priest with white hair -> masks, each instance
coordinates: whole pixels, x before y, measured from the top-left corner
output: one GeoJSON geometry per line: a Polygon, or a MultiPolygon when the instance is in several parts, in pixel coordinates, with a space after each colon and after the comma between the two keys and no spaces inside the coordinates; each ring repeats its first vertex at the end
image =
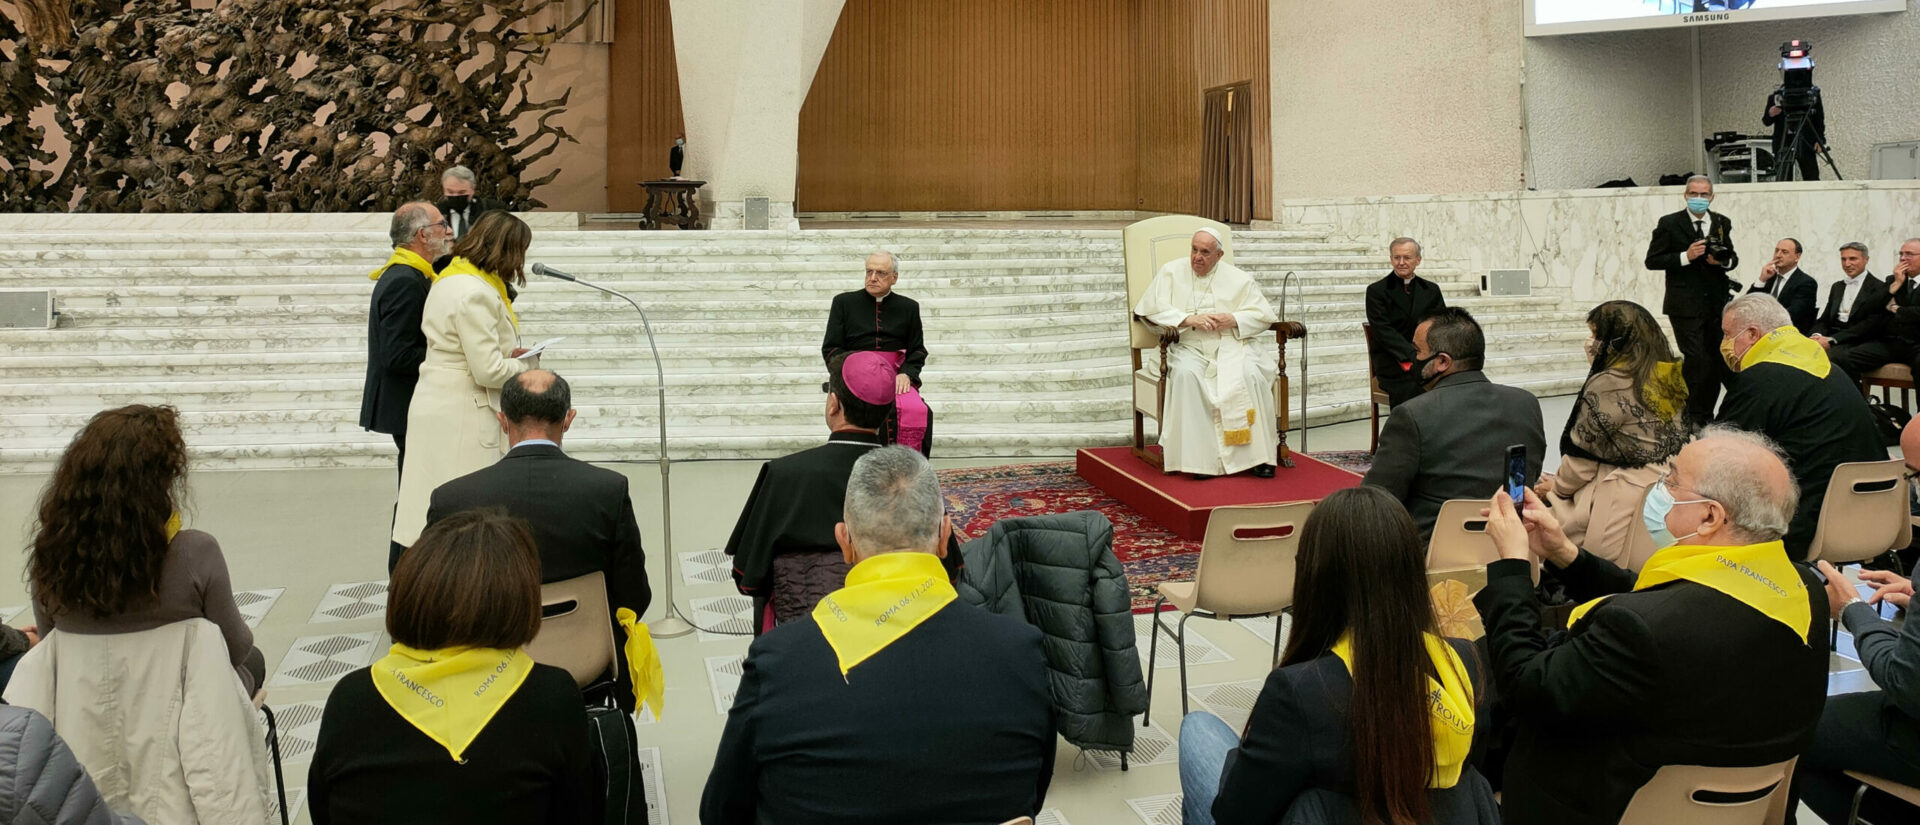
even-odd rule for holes
{"type": "Polygon", "coordinates": [[[1255,346],[1255,339],[1267,337],[1278,316],[1257,282],[1244,271],[1223,261],[1222,239],[1213,229],[1204,228],[1194,234],[1188,259],[1171,261],[1161,268],[1133,311],[1148,323],[1180,333],[1168,352],[1165,409],[1159,423],[1165,470],[1212,477],[1251,470],[1256,477],[1272,478],[1279,442],[1275,418],[1273,384],[1277,373],[1277,346],[1255,346]]]}

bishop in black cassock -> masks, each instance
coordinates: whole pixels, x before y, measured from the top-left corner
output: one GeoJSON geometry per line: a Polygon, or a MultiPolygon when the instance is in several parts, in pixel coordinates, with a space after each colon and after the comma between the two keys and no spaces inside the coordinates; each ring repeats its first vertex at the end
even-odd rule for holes
{"type": "Polygon", "coordinates": [[[830,363],[837,352],[875,351],[890,354],[899,376],[896,380],[895,414],[880,431],[885,443],[899,443],[931,456],[931,412],[918,392],[927,356],[918,303],[891,290],[898,277],[897,260],[891,253],[877,252],[867,258],[865,288],[840,294],[833,299],[822,345],[823,358],[830,363]]]}
{"type": "MultiPolygon", "coordinates": [[[[734,559],[732,575],[739,592],[753,599],[756,636],[776,624],[802,619],[822,597],[844,586],[849,567],[835,538],[835,527],[842,519],[847,482],[855,462],[869,451],[886,445],[877,430],[890,416],[896,371],[883,353],[859,352],[830,359],[826,421],[832,433],[825,444],[765,463],[724,550],[734,559]]],[[[950,573],[958,571],[960,555],[955,538],[944,561],[950,573]]]]}

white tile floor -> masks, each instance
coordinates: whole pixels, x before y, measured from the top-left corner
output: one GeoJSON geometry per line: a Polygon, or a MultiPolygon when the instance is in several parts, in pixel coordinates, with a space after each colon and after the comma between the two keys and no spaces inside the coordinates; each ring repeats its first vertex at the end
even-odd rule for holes
{"type": "MultiPolygon", "coordinates": [[[[389,470],[309,470],[202,474],[191,477],[192,501],[186,523],[216,535],[224,550],[239,599],[269,664],[269,701],[279,714],[289,802],[304,822],[305,775],[325,698],[339,676],[382,655],[388,644],[384,631],[386,531],[391,512],[394,477],[389,470]]],[[[699,798],[749,639],[743,636],[703,632],[658,642],[668,680],[664,716],[658,723],[642,712],[640,736],[647,751],[650,823],[697,822],[699,798]]],[[[1173,645],[1163,636],[1157,663],[1151,720],[1125,773],[1112,754],[1083,754],[1063,743],[1041,825],[1103,823],[1178,823],[1180,800],[1174,740],[1181,700],[1173,645]]],[[[733,592],[724,557],[713,550],[725,541],[758,469],[758,462],[682,462],[674,465],[676,574],[674,599],[694,622],[710,630],[747,630],[746,603],[733,592]]],[[[1270,620],[1223,623],[1196,619],[1188,624],[1190,700],[1238,725],[1243,722],[1271,659],[1276,624],[1270,620]]],[[[651,456],[637,456],[632,463],[610,465],[631,478],[656,592],[655,620],[665,599],[667,547],[659,527],[660,478],[651,456]]],[[[0,474],[0,535],[25,543],[43,476],[0,474]]],[[[1364,449],[1368,438],[1365,421],[1314,429],[1309,446],[1317,451],[1364,449]]],[[[0,575],[0,621],[30,623],[21,575],[0,575]]],[[[1870,689],[1857,662],[1836,653],[1836,689],[1870,689]]],[[[1571,399],[1558,398],[1543,404],[1548,427],[1566,417],[1571,399]]],[[[1002,464],[1001,460],[941,459],[942,467],[1002,464]]],[[[1146,641],[1143,616],[1138,637],[1144,662],[1146,641]]],[[[1558,462],[1550,444],[1549,467],[1558,462]]]]}

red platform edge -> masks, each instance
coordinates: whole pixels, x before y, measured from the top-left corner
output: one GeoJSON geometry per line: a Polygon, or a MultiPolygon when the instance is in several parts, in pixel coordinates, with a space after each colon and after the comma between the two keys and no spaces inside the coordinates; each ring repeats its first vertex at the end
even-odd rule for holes
{"type": "Polygon", "coordinates": [[[1221,506],[1274,504],[1302,501],[1320,501],[1333,492],[1360,484],[1361,476],[1301,453],[1292,452],[1295,468],[1277,467],[1274,479],[1259,479],[1246,474],[1200,481],[1179,473],[1168,475],[1138,459],[1128,447],[1082,448],[1076,454],[1076,475],[1184,539],[1202,541],[1211,510],[1221,506]]]}

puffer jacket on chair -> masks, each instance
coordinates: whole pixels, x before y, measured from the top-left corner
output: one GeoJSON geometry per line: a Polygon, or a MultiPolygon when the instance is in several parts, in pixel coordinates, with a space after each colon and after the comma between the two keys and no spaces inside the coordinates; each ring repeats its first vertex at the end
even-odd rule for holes
{"type": "Polygon", "coordinates": [[[1133,718],[1147,709],[1147,695],[1135,642],[1130,593],[1122,567],[1112,551],[1112,524],[1098,511],[1082,511],[1064,514],[1002,519],[986,535],[963,545],[964,569],[956,588],[962,599],[998,614],[1019,617],[1042,630],[1060,733],[1069,743],[1087,750],[1131,751],[1136,725],[1133,718]]]}
{"type": "Polygon", "coordinates": [[[228,658],[226,643],[217,625],[197,617],[140,632],[94,635],[53,630],[21,659],[4,693],[7,703],[31,708],[48,717],[113,809],[133,812],[154,825],[261,825],[269,816],[272,783],[263,734],[250,700],[228,658]]]}

